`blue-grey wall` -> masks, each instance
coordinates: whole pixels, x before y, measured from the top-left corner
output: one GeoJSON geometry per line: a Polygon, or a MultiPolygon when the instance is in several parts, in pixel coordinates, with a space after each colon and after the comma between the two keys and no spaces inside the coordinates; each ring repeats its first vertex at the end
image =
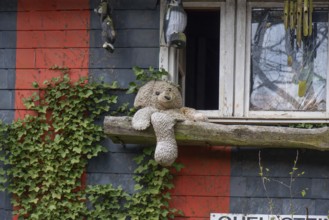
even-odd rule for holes
{"type": "MultiPolygon", "coordinates": [[[[128,87],[129,82],[134,81],[135,77],[132,70],[133,66],[138,66],[142,68],[147,68],[151,66],[158,68],[159,52],[159,7],[156,0],[122,0],[118,1],[113,1],[113,19],[117,33],[117,38],[114,45],[116,49],[112,54],[102,48],[101,31],[99,16],[91,11],[90,50],[89,76],[94,80],[102,80],[109,83],[114,81],[118,82],[119,87],[124,88],[128,87]]],[[[111,183],[116,186],[121,185],[129,192],[133,191],[133,183],[132,176],[135,166],[133,159],[137,153],[141,153],[141,147],[132,145],[125,146],[113,144],[108,138],[104,143],[110,152],[101,155],[90,162],[88,167],[87,184],[106,184],[111,183]]],[[[128,102],[133,103],[134,95],[125,95],[125,91],[121,90],[117,90],[114,94],[119,95],[120,103],[128,102]]],[[[100,1],[95,0],[91,0],[91,9],[96,8],[100,1]]]]}
{"type": "MultiPolygon", "coordinates": [[[[0,119],[6,123],[11,123],[14,118],[15,78],[16,56],[16,18],[17,0],[1,0],[0,3],[0,119]]],[[[11,213],[10,196],[5,192],[0,192],[0,219],[3,220],[11,219],[11,213]]]]}
{"type": "Polygon", "coordinates": [[[231,171],[231,198],[230,202],[231,212],[236,213],[267,214],[289,214],[293,213],[297,214],[324,215],[328,215],[329,209],[329,153],[325,152],[306,150],[298,150],[266,149],[261,150],[253,148],[247,149],[240,149],[236,148],[232,150],[231,171]],[[259,174],[260,170],[259,158],[263,169],[263,175],[269,179],[263,183],[259,174]],[[295,170],[293,169],[294,165],[294,161],[298,161],[295,166],[295,170]],[[290,173],[294,170],[293,180],[290,173]],[[301,193],[305,190],[305,194],[301,193]]]}

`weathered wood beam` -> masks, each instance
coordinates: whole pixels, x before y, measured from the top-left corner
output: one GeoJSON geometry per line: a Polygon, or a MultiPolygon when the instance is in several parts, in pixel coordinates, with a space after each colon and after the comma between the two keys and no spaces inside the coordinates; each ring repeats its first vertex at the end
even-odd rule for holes
{"type": "MultiPolygon", "coordinates": [[[[311,129],[304,129],[284,127],[247,125],[225,125],[212,123],[185,121],[179,122],[175,125],[175,134],[178,145],[182,145],[219,146],[219,145],[248,147],[251,146],[263,148],[304,148],[318,150],[329,150],[329,128],[327,127],[311,129]]],[[[151,127],[144,131],[138,131],[134,130],[131,124],[131,117],[115,117],[110,116],[105,117],[104,124],[105,133],[114,143],[135,144],[156,144],[156,139],[152,127],[151,127]]]]}

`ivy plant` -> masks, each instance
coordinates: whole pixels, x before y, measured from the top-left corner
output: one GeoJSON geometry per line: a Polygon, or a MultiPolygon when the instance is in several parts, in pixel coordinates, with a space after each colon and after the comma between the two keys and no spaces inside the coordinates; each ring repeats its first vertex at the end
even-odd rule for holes
{"type": "MultiPolygon", "coordinates": [[[[26,107],[35,113],[6,126],[0,121],[0,162],[4,165],[0,169],[0,190],[6,190],[12,194],[12,204],[15,208],[14,215],[18,215],[20,219],[164,219],[171,218],[180,212],[169,207],[170,192],[164,192],[174,187],[171,183],[172,176],[167,168],[159,167],[154,160],[145,159],[152,153],[149,149],[135,159],[138,165],[135,174],[135,191],[131,196],[120,188],[116,188],[109,184],[84,187],[81,178],[86,167],[88,160],[107,150],[98,143],[105,137],[102,127],[95,124],[95,120],[103,114],[108,113],[112,105],[118,103],[118,97],[111,94],[110,90],[116,88],[117,83],[108,84],[93,82],[88,84],[85,77],[76,82],[71,81],[68,68],[53,66],[51,70],[63,72],[64,76],[45,81],[42,86],[33,82],[35,89],[39,92],[24,100],[26,107]],[[87,199],[91,203],[91,208],[87,209],[87,199]]],[[[151,68],[147,71],[135,68],[136,78],[141,81],[165,75],[165,71],[158,71],[151,68]]],[[[130,93],[138,88],[132,82],[130,87],[126,92],[130,93]]],[[[117,109],[133,111],[128,108],[129,104],[124,104],[117,109]]]]}
{"type": "Polygon", "coordinates": [[[80,180],[89,159],[93,158],[106,149],[98,143],[103,137],[103,129],[93,122],[101,114],[109,111],[110,105],[117,102],[117,97],[104,92],[112,86],[102,84],[86,83],[86,79],[80,79],[77,83],[72,83],[68,75],[64,75],[64,77],[54,78],[50,81],[45,81],[41,89],[39,84],[33,83],[35,89],[40,89],[40,95],[36,93],[31,97],[24,100],[27,109],[34,111],[35,115],[29,115],[6,127],[6,138],[2,140],[1,149],[3,153],[1,159],[9,168],[1,170],[1,174],[5,174],[6,178],[1,180],[2,184],[8,181],[7,190],[13,194],[12,205],[18,208],[13,212],[22,218],[37,219],[75,219],[79,216],[83,216],[85,207],[85,197],[80,180]]]}
{"type": "MultiPolygon", "coordinates": [[[[169,202],[171,197],[169,190],[175,186],[172,183],[173,176],[170,172],[169,168],[162,167],[157,164],[155,160],[151,159],[151,156],[154,152],[154,148],[145,148],[142,154],[136,157],[135,161],[138,165],[134,172],[134,176],[135,184],[134,188],[135,192],[131,195],[124,191],[121,187],[115,188],[110,184],[106,185],[90,186],[87,188],[88,200],[91,203],[92,207],[88,217],[91,219],[113,219],[124,220],[129,219],[133,220],[154,219],[162,219],[160,220],[173,219],[178,215],[183,215],[182,211],[170,207],[169,202]]],[[[176,163],[172,166],[178,171],[184,166],[180,164],[176,163]]]]}

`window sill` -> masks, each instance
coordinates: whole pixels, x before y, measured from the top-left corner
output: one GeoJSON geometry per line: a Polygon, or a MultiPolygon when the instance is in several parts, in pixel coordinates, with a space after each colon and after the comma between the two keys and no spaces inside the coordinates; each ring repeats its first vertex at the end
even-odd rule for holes
{"type": "MultiPolygon", "coordinates": [[[[309,129],[291,128],[287,127],[248,125],[228,125],[212,123],[186,121],[181,122],[177,122],[175,126],[175,135],[178,145],[216,146],[233,146],[248,147],[253,146],[263,148],[303,148],[317,150],[329,150],[329,127],[309,129]]],[[[138,131],[134,130],[131,124],[131,117],[117,117],[107,116],[104,121],[104,132],[114,143],[129,144],[155,144],[156,140],[155,135],[151,127],[144,131],[138,131]]]]}

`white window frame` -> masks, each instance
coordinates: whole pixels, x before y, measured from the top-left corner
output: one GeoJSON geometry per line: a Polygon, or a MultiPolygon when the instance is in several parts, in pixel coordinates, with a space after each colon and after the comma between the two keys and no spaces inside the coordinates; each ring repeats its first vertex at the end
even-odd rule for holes
{"type": "MultiPolygon", "coordinates": [[[[220,59],[219,74],[219,110],[199,110],[208,116],[212,122],[233,123],[282,123],[305,122],[320,123],[329,122],[329,67],[328,65],[327,80],[326,107],[326,112],[276,111],[253,111],[249,110],[250,69],[251,33],[251,15],[253,7],[283,7],[283,2],[274,1],[256,0],[251,1],[245,0],[229,0],[217,2],[200,0],[200,2],[184,2],[183,4],[185,9],[206,9],[215,8],[220,9],[220,42],[219,55],[220,59]]],[[[165,44],[162,28],[166,4],[166,0],[161,0],[160,13],[160,46],[159,67],[166,69],[170,74],[169,79],[177,83],[178,81],[178,66],[179,50],[169,47],[165,44]]],[[[315,2],[314,6],[324,6],[329,7],[329,2],[315,2]]],[[[328,44],[328,54],[329,52],[329,42],[328,44]]],[[[328,64],[329,62],[329,53],[328,55],[328,64]]]]}

